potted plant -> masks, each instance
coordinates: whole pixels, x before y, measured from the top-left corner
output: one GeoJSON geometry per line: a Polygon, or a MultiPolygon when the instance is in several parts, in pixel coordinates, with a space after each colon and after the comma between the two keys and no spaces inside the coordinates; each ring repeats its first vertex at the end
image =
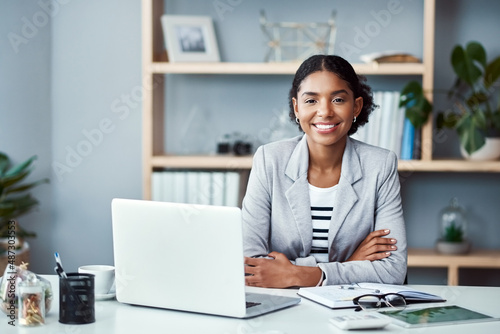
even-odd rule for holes
{"type": "MultiPolygon", "coordinates": [[[[11,161],[5,153],[0,152],[0,274],[3,274],[3,269],[7,263],[8,255],[13,254],[7,251],[12,251],[13,246],[20,254],[24,250],[28,250],[28,246],[24,244],[24,239],[28,237],[33,237],[37,234],[26,230],[16,223],[15,219],[33,210],[39,203],[28,191],[38,185],[48,182],[48,179],[43,179],[35,182],[27,183],[23,183],[33,169],[32,163],[36,159],[36,155],[23,162],[13,166],[11,161]]],[[[25,258],[16,255],[16,263],[25,258]]]]}
{"type": "MultiPolygon", "coordinates": [[[[492,160],[500,158],[500,101],[499,97],[500,87],[500,56],[488,63],[485,49],[480,43],[473,41],[464,46],[456,45],[452,51],[450,61],[454,72],[456,76],[455,83],[449,91],[448,96],[451,102],[451,108],[443,112],[438,113],[436,121],[437,128],[451,128],[456,130],[460,140],[463,155],[470,159],[492,160]],[[494,145],[493,150],[488,147],[494,145]]],[[[424,95],[420,83],[413,81],[404,87],[401,93],[401,106],[406,108],[407,117],[413,117],[419,120],[424,119],[433,108],[424,95]]]]}
{"type": "Polygon", "coordinates": [[[467,226],[467,221],[464,209],[458,204],[458,198],[453,198],[450,203],[449,206],[443,209],[440,214],[440,237],[435,245],[438,252],[448,254],[461,254],[466,253],[470,250],[470,245],[466,238],[467,226]]]}

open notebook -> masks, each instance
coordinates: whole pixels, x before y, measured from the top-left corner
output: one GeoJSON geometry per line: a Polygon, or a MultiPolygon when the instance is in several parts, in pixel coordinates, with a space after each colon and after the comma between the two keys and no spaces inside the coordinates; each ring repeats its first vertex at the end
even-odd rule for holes
{"type": "Polygon", "coordinates": [[[359,284],[325,286],[306,288],[300,288],[298,294],[301,296],[331,308],[351,308],[358,307],[352,301],[355,297],[366,294],[376,294],[397,293],[404,296],[408,304],[426,302],[442,302],[446,301],[442,297],[413,289],[403,285],[394,285],[374,283],[357,283],[359,284]]]}

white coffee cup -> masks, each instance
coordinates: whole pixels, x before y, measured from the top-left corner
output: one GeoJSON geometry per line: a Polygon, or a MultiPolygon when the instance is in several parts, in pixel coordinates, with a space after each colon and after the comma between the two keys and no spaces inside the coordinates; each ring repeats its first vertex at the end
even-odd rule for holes
{"type": "Polygon", "coordinates": [[[114,266],[106,265],[87,265],[78,267],[78,272],[81,273],[94,274],[94,289],[95,295],[104,295],[109,294],[114,282],[115,278],[115,270],[114,266]]]}

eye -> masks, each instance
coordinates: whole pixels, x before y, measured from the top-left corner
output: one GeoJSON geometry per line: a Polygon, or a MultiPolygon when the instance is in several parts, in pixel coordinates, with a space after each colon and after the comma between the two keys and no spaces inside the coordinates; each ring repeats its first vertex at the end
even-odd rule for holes
{"type": "Polygon", "coordinates": [[[307,104],[315,103],[317,101],[313,99],[307,99],[303,102],[307,104]]]}
{"type": "Polygon", "coordinates": [[[331,100],[333,101],[331,102],[336,103],[341,103],[345,101],[343,98],[337,97],[331,100]]]}

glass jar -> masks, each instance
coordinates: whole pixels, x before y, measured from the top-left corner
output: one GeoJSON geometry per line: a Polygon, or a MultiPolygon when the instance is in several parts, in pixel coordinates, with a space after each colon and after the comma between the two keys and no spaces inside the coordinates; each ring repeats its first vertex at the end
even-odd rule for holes
{"type": "Polygon", "coordinates": [[[35,279],[20,282],[18,285],[19,310],[18,314],[19,324],[23,326],[37,326],[45,324],[45,307],[44,284],[39,280],[35,279]]]}
{"type": "Polygon", "coordinates": [[[457,243],[466,241],[467,231],[467,221],[465,211],[458,203],[458,200],[455,196],[450,202],[449,206],[444,208],[441,212],[440,216],[441,218],[441,227],[440,240],[446,242],[450,242],[457,243]]]}

